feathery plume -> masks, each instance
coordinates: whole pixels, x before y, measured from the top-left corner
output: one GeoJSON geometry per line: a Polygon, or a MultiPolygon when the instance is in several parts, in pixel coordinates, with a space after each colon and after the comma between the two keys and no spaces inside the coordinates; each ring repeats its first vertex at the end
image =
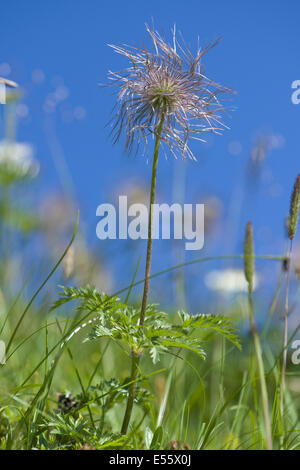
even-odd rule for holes
{"type": "Polygon", "coordinates": [[[202,50],[198,47],[195,57],[184,43],[180,44],[176,37],[175,26],[173,32],[173,45],[168,44],[163,37],[146,25],[146,29],[150,36],[153,43],[153,50],[149,51],[145,46],[139,49],[133,47],[109,45],[115,52],[124,56],[129,60],[131,65],[123,71],[117,72],[109,71],[108,77],[118,89],[118,111],[112,120],[112,133],[116,143],[124,129],[126,136],[126,151],[130,152],[135,145],[137,150],[140,143],[144,143],[147,150],[149,135],[160,135],[160,139],[175,157],[179,156],[195,159],[194,155],[188,145],[189,138],[204,141],[199,136],[206,132],[220,133],[225,126],[220,119],[220,114],[226,109],[219,102],[218,97],[219,93],[229,93],[233,91],[209,80],[204,74],[201,62],[203,57],[218,41],[211,43],[202,50]],[[163,121],[162,129],[158,128],[163,121]]]}

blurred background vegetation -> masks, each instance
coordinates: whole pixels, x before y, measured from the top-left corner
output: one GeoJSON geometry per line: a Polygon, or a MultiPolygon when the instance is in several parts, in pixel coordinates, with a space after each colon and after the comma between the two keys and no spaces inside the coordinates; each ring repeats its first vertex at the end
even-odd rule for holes
{"type": "MultiPolygon", "coordinates": [[[[122,248],[116,254],[111,241],[103,252],[89,243],[84,221],[80,221],[77,235],[63,260],[29,308],[28,303],[50,270],[57,262],[70,240],[74,229],[78,204],[67,190],[36,198],[41,168],[31,144],[18,141],[16,110],[23,99],[19,91],[8,94],[8,104],[3,107],[5,124],[0,147],[1,200],[0,221],[1,237],[0,332],[8,347],[6,364],[1,366],[1,394],[0,435],[3,448],[80,448],[86,446],[101,448],[153,447],[158,448],[264,448],[264,436],[259,387],[250,337],[247,287],[244,278],[242,260],[215,260],[212,267],[199,263],[160,276],[151,291],[151,299],[161,300],[165,310],[172,316],[178,308],[189,309],[190,301],[187,286],[191,278],[201,311],[229,316],[241,339],[242,352],[218,336],[199,332],[208,359],[204,361],[190,354],[163,357],[155,367],[145,358],[143,362],[144,379],[138,393],[133,422],[133,436],[129,440],[119,435],[127,389],[122,388],[131,373],[128,352],[107,340],[83,342],[90,330],[89,325],[80,329],[69,342],[65,351],[61,347],[63,339],[75,329],[74,320],[79,318],[74,306],[65,306],[51,313],[50,308],[57,296],[58,285],[93,286],[110,294],[131,284],[136,267],[137,242],[127,242],[126,261],[131,263],[132,275],[124,284],[110,270],[113,256],[123,257],[122,248]],[[167,284],[172,290],[171,302],[166,301],[163,290],[167,284]],[[198,282],[202,277],[206,286],[205,293],[198,282]],[[26,436],[25,422],[29,428],[26,436]]],[[[258,260],[255,296],[256,311],[264,350],[270,396],[275,410],[278,373],[277,359],[282,347],[283,284],[286,269],[285,262],[258,260]],[[263,295],[259,284],[269,287],[263,295]],[[277,280],[271,285],[267,275],[277,280]]],[[[288,371],[288,431],[285,436],[284,447],[298,447],[299,392],[300,388],[299,367],[291,364],[289,352],[288,371]]],[[[261,137],[255,144],[251,153],[244,190],[251,195],[251,185],[255,185],[266,150],[268,139],[261,137]]],[[[210,239],[223,228],[220,219],[222,204],[215,196],[207,199],[206,230],[210,239]]],[[[292,265],[292,286],[291,317],[295,319],[291,327],[296,337],[299,285],[299,265],[296,257],[292,265]]],[[[129,195],[130,202],[146,201],[145,187],[129,183],[121,192],[129,195]]],[[[173,242],[174,265],[186,260],[183,244],[173,242]]],[[[177,195],[183,192],[185,175],[179,171],[173,175],[177,195]]],[[[130,295],[130,303],[140,305],[140,291],[134,287],[130,295]]],[[[275,418],[273,428],[276,437],[278,423],[275,418]]],[[[137,279],[142,278],[142,271],[138,270],[137,279]]]]}
{"type": "MultiPolygon", "coordinates": [[[[2,448],[62,448],[103,447],[232,449],[265,448],[262,410],[250,331],[247,292],[242,259],[219,259],[191,264],[182,269],[171,270],[151,281],[151,301],[156,302],[171,316],[181,307],[192,313],[210,313],[229,316],[241,339],[242,352],[221,338],[206,332],[200,334],[207,357],[205,362],[189,353],[179,358],[166,356],[154,367],[146,357],[143,361],[144,375],[153,374],[142,381],[135,408],[130,437],[119,436],[126,396],[126,381],[130,373],[130,359],[124,350],[107,340],[84,342],[91,326],[80,328],[63,350],[62,341],[78,326],[76,306],[67,305],[51,313],[50,308],[56,299],[59,285],[94,286],[101,292],[114,293],[143,277],[145,241],[120,240],[100,242],[96,237],[96,206],[103,202],[117,203],[119,194],[127,194],[129,203],[147,202],[151,166],[145,157],[125,158],[120,146],[112,147],[105,128],[113,100],[111,95],[96,86],[104,81],[108,65],[117,70],[121,65],[106,46],[106,42],[133,44],[144,35],[144,20],[154,17],[155,26],[169,28],[175,21],[191,43],[200,30],[202,40],[223,36],[224,40],[207,59],[208,77],[215,77],[238,92],[231,103],[238,108],[228,119],[229,131],[222,137],[212,137],[197,149],[198,163],[161,158],[157,192],[157,202],[205,203],[205,248],[199,253],[185,252],[184,241],[154,241],[152,273],[205,256],[242,254],[246,221],[253,221],[256,254],[285,256],[288,248],[285,223],[292,186],[299,169],[298,144],[298,107],[291,103],[291,82],[298,78],[297,56],[299,48],[298,5],[291,7],[278,0],[272,1],[272,12],[266,2],[215,2],[205,5],[195,0],[188,7],[180,2],[129,2],[133,13],[128,17],[129,4],[118,1],[113,4],[77,1],[75,10],[70,0],[54,1],[47,7],[34,1],[21,3],[13,0],[3,7],[2,15],[0,75],[18,81],[21,88],[8,94],[7,103],[0,110],[0,337],[7,345],[7,363],[0,368],[0,440],[2,448]],[[31,302],[32,298],[66,249],[74,230],[78,208],[80,221],[75,240],[51,277],[31,302]]],[[[291,363],[292,348],[288,350],[287,397],[287,426],[284,435],[277,420],[277,389],[282,338],[286,265],[283,261],[256,260],[255,312],[263,347],[275,444],[282,448],[299,448],[300,368],[291,363]]],[[[300,249],[299,237],[295,239],[291,276],[290,313],[290,338],[299,338],[300,249]]],[[[129,303],[140,306],[141,286],[132,288],[129,303]]],[[[127,289],[120,297],[126,299],[127,289]]]]}

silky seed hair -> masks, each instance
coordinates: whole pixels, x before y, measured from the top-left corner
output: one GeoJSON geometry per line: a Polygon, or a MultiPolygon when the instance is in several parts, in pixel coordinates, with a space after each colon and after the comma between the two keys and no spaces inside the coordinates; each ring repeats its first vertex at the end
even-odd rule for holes
{"type": "Polygon", "coordinates": [[[187,47],[183,39],[181,43],[177,40],[175,26],[173,30],[173,45],[168,44],[160,34],[146,25],[146,29],[150,36],[153,46],[151,51],[144,46],[140,49],[128,46],[109,45],[115,52],[124,56],[129,60],[130,66],[119,72],[109,71],[108,76],[110,83],[116,87],[118,93],[117,108],[113,114],[111,123],[114,142],[118,141],[124,130],[126,138],[125,148],[128,153],[135,147],[137,151],[141,143],[147,151],[149,137],[159,135],[161,141],[168,150],[176,157],[196,159],[188,144],[189,139],[204,141],[203,134],[207,132],[220,133],[226,127],[221,120],[221,114],[227,109],[220,102],[218,98],[220,94],[231,93],[233,91],[210,80],[205,76],[201,62],[203,57],[218,41],[211,43],[201,50],[198,44],[195,57],[187,47]]]}

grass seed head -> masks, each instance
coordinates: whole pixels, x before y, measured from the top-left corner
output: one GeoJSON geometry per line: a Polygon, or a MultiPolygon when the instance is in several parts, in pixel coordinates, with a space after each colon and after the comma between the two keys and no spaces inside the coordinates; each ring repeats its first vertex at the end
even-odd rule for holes
{"type": "Polygon", "coordinates": [[[254,273],[255,271],[254,252],[253,229],[251,221],[250,223],[249,221],[246,228],[246,233],[244,245],[244,266],[245,276],[248,283],[251,288],[253,287],[254,273]]]}
{"type": "Polygon", "coordinates": [[[300,174],[298,174],[294,186],[291,198],[289,219],[288,234],[289,238],[291,241],[294,237],[296,233],[298,222],[300,206],[300,174]]]}

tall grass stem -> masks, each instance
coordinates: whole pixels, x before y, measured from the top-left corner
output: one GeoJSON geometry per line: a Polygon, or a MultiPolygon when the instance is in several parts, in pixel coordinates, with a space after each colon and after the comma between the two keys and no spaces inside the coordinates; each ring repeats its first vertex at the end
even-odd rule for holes
{"type": "Polygon", "coordinates": [[[288,325],[289,303],[289,295],[290,273],[291,255],[292,251],[293,239],[291,239],[290,244],[288,256],[288,262],[286,280],[286,293],[285,298],[284,321],[283,347],[281,376],[280,397],[280,411],[282,426],[284,422],[284,404],[285,384],[285,380],[287,361],[288,334],[288,325]]]}

